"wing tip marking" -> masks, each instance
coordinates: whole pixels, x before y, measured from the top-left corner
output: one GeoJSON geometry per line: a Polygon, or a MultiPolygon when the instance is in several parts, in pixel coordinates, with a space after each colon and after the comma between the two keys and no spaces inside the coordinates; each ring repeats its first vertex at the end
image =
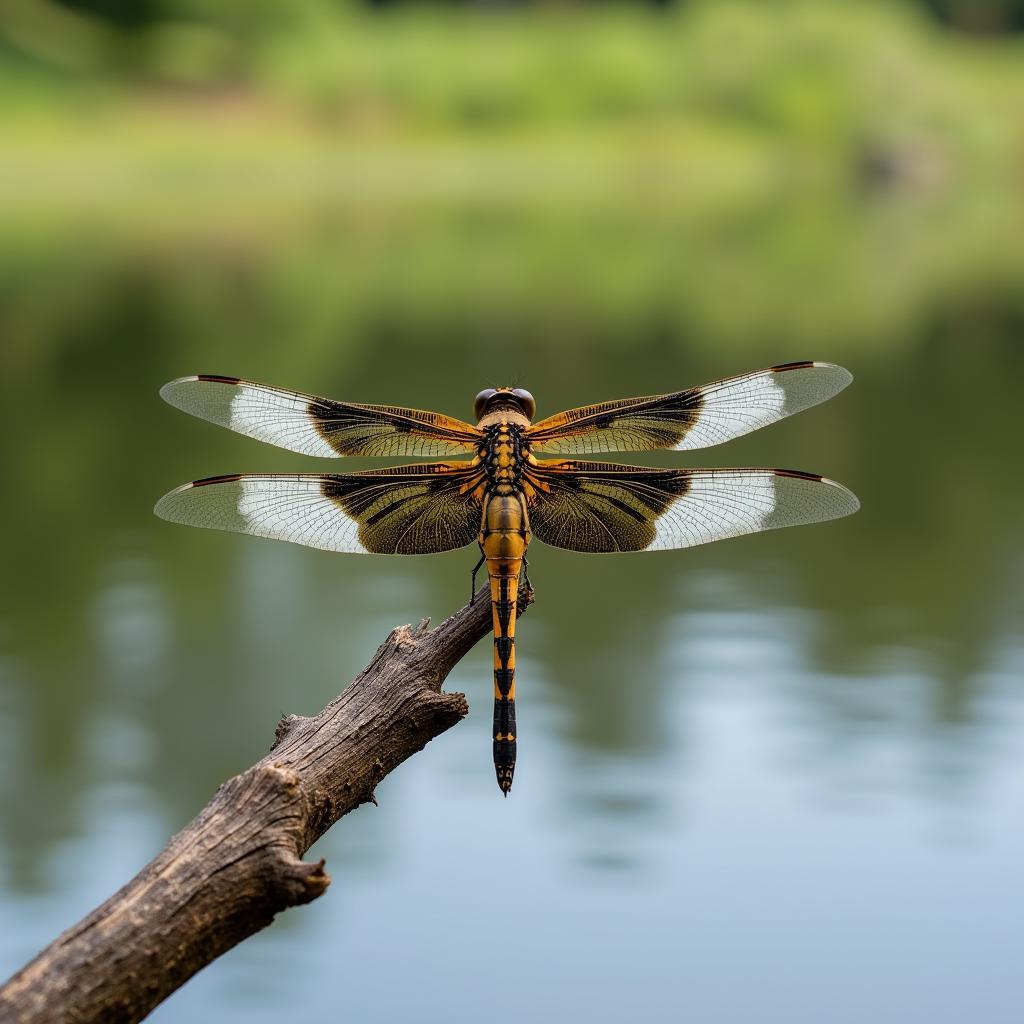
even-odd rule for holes
{"type": "Polygon", "coordinates": [[[775,365],[769,368],[770,372],[777,373],[801,369],[819,369],[837,371],[839,376],[845,378],[842,388],[846,386],[854,379],[852,372],[845,367],[829,361],[797,361],[775,365]]]}
{"type": "Polygon", "coordinates": [[[183,385],[190,385],[200,382],[218,383],[237,386],[243,383],[240,378],[205,374],[195,374],[172,379],[159,388],[159,396],[169,404],[185,411],[190,411],[181,401],[176,394],[179,387],[183,385]]]}
{"type": "MultiPolygon", "coordinates": [[[[187,487],[199,487],[214,484],[236,482],[242,478],[242,474],[227,474],[223,475],[214,476],[193,481],[189,484],[183,486],[187,487]]],[[[185,488],[178,488],[180,490],[185,488]]]]}
{"type": "Polygon", "coordinates": [[[189,490],[199,487],[212,484],[235,482],[242,478],[242,474],[232,474],[212,477],[188,482],[174,488],[162,496],[155,504],[153,510],[155,515],[168,521],[177,522],[169,513],[176,498],[189,490]]]}
{"type": "Polygon", "coordinates": [[[806,471],[776,468],[771,471],[774,475],[809,480],[817,482],[826,482],[833,483],[834,481],[827,480],[822,475],[806,471]]]}

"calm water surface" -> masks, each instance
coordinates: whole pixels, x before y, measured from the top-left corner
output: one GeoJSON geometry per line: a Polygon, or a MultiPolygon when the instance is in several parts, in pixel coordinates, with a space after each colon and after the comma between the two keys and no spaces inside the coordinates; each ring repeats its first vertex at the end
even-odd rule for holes
{"type": "MultiPolygon", "coordinates": [[[[874,333],[788,318],[798,299],[709,327],[687,294],[643,283],[667,245],[665,227],[584,221],[576,230],[611,266],[625,249],[634,277],[552,259],[565,232],[516,234],[505,218],[476,213],[416,226],[368,223],[302,224],[283,241],[199,230],[109,240],[85,226],[13,241],[0,268],[0,379],[5,420],[0,597],[0,968],[9,973],[125,881],[231,776],[265,753],[281,712],[314,713],[360,669],[393,624],[446,615],[464,600],[472,551],[409,561],[336,556],[256,540],[175,528],[151,517],[152,501],[182,480],[223,472],[328,468],[191,420],[158,402],[157,386],[184,372],[234,373],[345,398],[433,407],[463,417],[481,386],[512,381],[532,389],[543,415],[572,404],[683,386],[794,358],[836,359],[854,369],[856,385],[825,407],[685,462],[780,465],[824,472],[852,486],[865,506],[847,521],[660,555],[583,557],[538,546],[530,564],[539,599],[521,623],[520,758],[511,799],[500,799],[490,762],[489,649],[472,651],[448,682],[470,696],[471,716],[380,785],[379,803],[348,816],[309,855],[326,857],[334,881],[326,896],[230,953],[156,1011],[154,1021],[362,1020],[619,1021],[626,1012],[654,1021],[1015,1021],[1024,1013],[1019,865],[1024,854],[1024,555],[1019,465],[1020,289],[914,284],[902,313],[881,315],[874,333]],[[421,247],[440,258],[411,258],[389,274],[388,257],[421,247]],[[515,277],[531,252],[550,273],[515,277]]],[[[720,251],[708,285],[741,305],[755,269],[720,251]]],[[[812,267],[834,243],[827,237],[800,258],[812,267]]]]}

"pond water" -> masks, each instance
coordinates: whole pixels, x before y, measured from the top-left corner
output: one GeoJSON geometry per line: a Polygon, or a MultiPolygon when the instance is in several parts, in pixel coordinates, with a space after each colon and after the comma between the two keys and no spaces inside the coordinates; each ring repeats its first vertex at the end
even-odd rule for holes
{"type": "Polygon", "coordinates": [[[672,553],[601,557],[531,549],[536,601],[519,628],[519,760],[512,797],[502,800],[490,767],[490,649],[483,643],[455,669],[447,686],[468,693],[471,715],[380,784],[378,802],[345,818],[309,854],[325,857],[334,882],[322,900],[292,912],[203,972],[152,1015],[161,1024],[198,1020],[616,1021],[629,1012],[653,1021],[1020,1021],[1021,863],[1024,852],[1024,558],[1019,419],[1024,289],[982,243],[1013,232],[997,217],[962,229],[975,241],[959,266],[927,254],[948,219],[933,211],[908,225],[876,207],[851,211],[753,210],[709,224],[661,212],[439,207],[282,210],[107,225],[101,216],[13,223],[0,254],[0,384],[5,426],[0,494],[0,968],[7,974],[131,877],[228,777],[264,754],[281,712],[315,713],[364,665],[392,625],[445,615],[464,602],[473,551],[407,560],[330,555],[248,538],[175,528],[151,516],[154,499],[183,480],[226,472],[338,468],[271,449],[179,414],[156,397],[163,380],[193,372],[235,374],[351,400],[414,405],[466,417],[479,388],[508,381],[530,388],[543,415],[583,402],[668,390],[795,358],[834,360],[852,368],[856,383],[833,402],[715,451],[639,459],[664,465],[774,465],[824,472],[856,490],[864,508],[852,519],[672,553]]]}

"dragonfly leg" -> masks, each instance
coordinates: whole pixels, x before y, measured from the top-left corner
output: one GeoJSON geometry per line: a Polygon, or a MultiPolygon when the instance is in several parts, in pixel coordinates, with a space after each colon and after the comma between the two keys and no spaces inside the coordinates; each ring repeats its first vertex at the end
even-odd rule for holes
{"type": "Polygon", "coordinates": [[[483,565],[485,561],[485,557],[482,553],[480,559],[473,569],[471,576],[471,598],[470,603],[472,604],[475,598],[476,587],[475,586],[475,581],[479,570],[483,565]]]}
{"type": "Polygon", "coordinates": [[[528,561],[524,555],[522,560],[523,568],[523,581],[525,589],[529,591],[533,590],[528,573],[528,561]]]}

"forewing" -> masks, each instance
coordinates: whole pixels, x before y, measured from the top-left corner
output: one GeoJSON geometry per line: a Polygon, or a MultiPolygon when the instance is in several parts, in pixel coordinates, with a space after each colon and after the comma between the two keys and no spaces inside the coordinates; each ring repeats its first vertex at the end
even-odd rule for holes
{"type": "Polygon", "coordinates": [[[273,445],[304,454],[323,457],[354,456],[430,456],[475,453],[483,434],[474,426],[442,414],[397,407],[346,403],[230,377],[203,375],[171,380],[159,393],[170,404],[193,415],[273,445]]]}
{"type": "Polygon", "coordinates": [[[553,546],[584,552],[608,552],[677,549],[777,528],[818,522],[849,515],[860,507],[856,496],[842,485],[816,475],[777,469],[700,469],[672,470],[633,468],[615,464],[566,460],[540,464],[526,472],[530,522],[535,537],[553,546]]]}
{"type": "Polygon", "coordinates": [[[181,486],[161,498],[154,509],[157,515],[172,522],[287,541],[328,551],[391,554],[427,554],[462,547],[478,538],[484,477],[476,468],[457,464],[427,463],[356,474],[308,475],[245,475],[210,478],[181,486]]]}
{"type": "Polygon", "coordinates": [[[711,447],[760,428],[831,398],[849,384],[853,376],[844,368],[830,363],[801,362],[781,365],[670,394],[607,402],[565,411],[534,424],[526,434],[531,445],[537,450],[555,453],[575,454],[662,449],[686,450],[711,447]]]}

